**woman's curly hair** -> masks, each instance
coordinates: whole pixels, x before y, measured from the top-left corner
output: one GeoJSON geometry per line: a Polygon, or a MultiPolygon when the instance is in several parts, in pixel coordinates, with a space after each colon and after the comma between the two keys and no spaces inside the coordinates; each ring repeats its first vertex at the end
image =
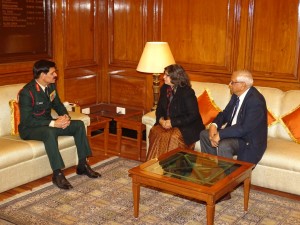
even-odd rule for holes
{"type": "Polygon", "coordinates": [[[189,86],[189,87],[191,86],[190,81],[188,75],[181,65],[177,64],[172,64],[164,68],[164,70],[165,74],[171,78],[171,83],[173,83],[175,87],[180,87],[189,86]]]}

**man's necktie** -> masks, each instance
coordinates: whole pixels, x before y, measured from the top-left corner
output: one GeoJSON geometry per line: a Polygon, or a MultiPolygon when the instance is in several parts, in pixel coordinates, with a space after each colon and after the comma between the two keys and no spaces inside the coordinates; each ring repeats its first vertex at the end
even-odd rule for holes
{"type": "Polygon", "coordinates": [[[239,106],[239,98],[237,98],[237,101],[236,99],[234,110],[232,116],[230,120],[229,125],[230,127],[232,124],[232,122],[237,112],[237,110],[239,106]]]}
{"type": "Polygon", "coordinates": [[[48,89],[50,88],[46,87],[45,88],[45,93],[48,98],[49,98],[49,90],[48,89]]]}

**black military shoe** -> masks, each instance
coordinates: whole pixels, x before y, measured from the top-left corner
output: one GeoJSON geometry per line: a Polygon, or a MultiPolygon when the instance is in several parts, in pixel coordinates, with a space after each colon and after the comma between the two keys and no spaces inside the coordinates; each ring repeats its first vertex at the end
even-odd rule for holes
{"type": "Polygon", "coordinates": [[[65,190],[70,189],[74,187],[68,182],[68,181],[65,177],[63,173],[59,173],[58,175],[52,177],[52,180],[53,184],[54,184],[61,189],[67,189],[65,190]]]}
{"type": "Polygon", "coordinates": [[[76,172],[79,175],[86,175],[90,178],[96,178],[101,177],[101,173],[100,175],[97,171],[96,173],[93,169],[92,171],[91,167],[87,164],[85,164],[84,167],[77,167],[76,172]]]}

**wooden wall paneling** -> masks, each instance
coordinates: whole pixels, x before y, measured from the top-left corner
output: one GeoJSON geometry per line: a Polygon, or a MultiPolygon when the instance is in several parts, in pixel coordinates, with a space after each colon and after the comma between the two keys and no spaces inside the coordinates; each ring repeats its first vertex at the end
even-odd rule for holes
{"type": "Polygon", "coordinates": [[[144,24],[144,30],[145,28],[146,32],[144,35],[144,42],[151,41],[160,41],[161,33],[160,26],[159,26],[161,19],[161,1],[159,0],[147,0],[145,5],[144,3],[144,15],[145,19],[144,24]]]}
{"type": "MultiPolygon", "coordinates": [[[[153,88],[153,74],[144,74],[146,81],[145,91],[146,93],[146,107],[144,108],[146,112],[150,111],[153,107],[154,103],[153,88]]],[[[162,84],[163,83],[162,76],[164,75],[161,75],[161,79],[160,83],[162,84]]]]}
{"type": "Polygon", "coordinates": [[[65,98],[64,81],[64,37],[65,29],[64,31],[65,12],[65,4],[62,2],[65,0],[53,0],[53,12],[52,21],[53,19],[52,25],[53,33],[52,31],[53,47],[53,58],[56,64],[57,69],[58,71],[58,75],[59,77],[56,83],[59,94],[62,101],[64,101],[65,98]]]}
{"type": "Polygon", "coordinates": [[[149,80],[148,74],[141,76],[135,74],[135,71],[131,71],[134,72],[130,75],[119,73],[115,73],[110,75],[110,85],[111,89],[110,98],[110,103],[117,104],[123,106],[133,107],[142,109],[146,109],[148,106],[148,101],[149,97],[146,91],[146,87],[149,80]]]}
{"type": "Polygon", "coordinates": [[[299,75],[299,36],[300,30],[299,21],[299,7],[300,5],[299,0],[290,0],[288,3],[284,0],[277,0],[275,5],[273,0],[249,0],[249,21],[248,25],[246,57],[246,68],[251,70],[259,84],[278,87],[282,89],[300,88],[299,75]]]}
{"type": "Polygon", "coordinates": [[[98,37],[99,39],[98,15],[98,4],[93,0],[67,0],[66,8],[64,44],[64,81],[65,99],[69,101],[77,103],[81,105],[94,104],[98,102],[98,99],[101,99],[101,92],[98,91],[102,85],[98,78],[99,72],[99,60],[100,50],[98,37]]]}
{"type": "Polygon", "coordinates": [[[109,64],[109,38],[108,23],[109,13],[108,2],[107,0],[97,1],[98,5],[98,14],[99,16],[97,20],[98,24],[97,28],[99,31],[99,39],[97,39],[99,44],[99,64],[98,85],[98,102],[108,102],[109,100],[109,83],[110,79],[108,70],[109,64]]]}
{"type": "Polygon", "coordinates": [[[5,85],[16,84],[23,83],[27,83],[31,80],[33,79],[32,68],[29,68],[32,70],[28,71],[12,72],[11,72],[7,74],[1,74],[0,77],[0,86],[5,85]]]}
{"type": "Polygon", "coordinates": [[[222,0],[218,1],[204,0],[200,1],[196,0],[177,0],[175,5],[172,0],[162,0],[161,19],[161,40],[168,42],[176,62],[181,64],[187,69],[205,72],[230,74],[235,66],[238,47],[238,37],[236,33],[237,29],[237,16],[235,11],[240,7],[240,1],[236,0],[222,0]]]}
{"type": "Polygon", "coordinates": [[[144,26],[147,11],[144,9],[146,2],[145,0],[113,0],[109,1],[109,15],[109,36],[110,34],[109,51],[110,65],[117,66],[117,65],[126,67],[131,66],[136,66],[142,52],[145,43],[144,40],[145,31],[144,26]]]}
{"type": "Polygon", "coordinates": [[[3,85],[15,84],[20,83],[26,83],[30,81],[33,77],[32,67],[34,62],[24,62],[20,63],[10,63],[0,64],[0,86],[3,85]]]}
{"type": "Polygon", "coordinates": [[[96,103],[97,101],[97,75],[86,75],[88,76],[80,77],[74,77],[65,79],[65,81],[68,85],[65,86],[65,100],[69,102],[75,103],[81,105],[91,105],[96,103]]]}
{"type": "Polygon", "coordinates": [[[101,86],[99,86],[98,77],[98,66],[90,67],[77,68],[65,70],[65,75],[64,79],[65,83],[65,98],[67,101],[76,103],[80,105],[88,105],[98,103],[98,99],[99,97],[98,93],[100,92],[101,86]]]}
{"type": "Polygon", "coordinates": [[[136,68],[144,47],[146,41],[153,41],[154,33],[157,32],[154,28],[158,12],[153,12],[153,8],[158,3],[153,0],[145,1],[147,0],[111,0],[108,4],[109,12],[108,16],[109,50],[109,75],[110,77],[109,102],[122,105],[133,106],[147,110],[151,109],[153,100],[152,83],[152,75],[140,73],[136,71],[136,68]],[[129,91],[131,87],[133,90],[129,91]]]}
{"type": "Polygon", "coordinates": [[[246,67],[246,54],[245,54],[247,47],[247,31],[249,19],[249,14],[253,13],[252,12],[249,7],[249,1],[252,1],[250,0],[245,0],[241,1],[241,6],[239,10],[236,10],[237,15],[238,19],[238,32],[239,36],[238,41],[238,46],[236,68],[235,66],[234,70],[245,69],[246,67]]]}
{"type": "Polygon", "coordinates": [[[97,10],[95,10],[94,0],[67,0],[66,18],[65,25],[65,57],[66,61],[65,64],[65,68],[70,68],[82,66],[93,65],[97,65],[97,57],[99,54],[97,42],[98,34],[97,36],[96,28],[97,10]]]}

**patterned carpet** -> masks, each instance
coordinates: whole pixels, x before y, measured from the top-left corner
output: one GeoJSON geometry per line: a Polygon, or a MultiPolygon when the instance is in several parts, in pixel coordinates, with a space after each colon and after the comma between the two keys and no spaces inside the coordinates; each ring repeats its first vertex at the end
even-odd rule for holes
{"type": "MultiPolygon", "coordinates": [[[[127,225],[136,224],[145,225],[150,224],[185,225],[206,224],[206,212],[205,205],[199,202],[176,195],[165,193],[152,189],[144,187],[141,188],[140,209],[139,218],[133,218],[133,204],[131,186],[131,179],[128,175],[128,169],[140,164],[138,162],[124,159],[117,158],[96,167],[96,170],[102,174],[102,178],[98,179],[90,179],[85,176],[74,176],[69,179],[74,187],[71,191],[60,190],[52,185],[0,205],[0,218],[15,224],[22,225],[20,224],[71,225],[75,224],[82,225],[104,224],[111,225],[127,225]]],[[[269,194],[251,190],[250,197],[249,208],[248,212],[243,212],[243,190],[241,186],[232,193],[232,199],[216,204],[215,224],[225,224],[252,225],[256,224],[271,225],[279,224],[290,225],[300,224],[300,202],[287,199],[269,194]]]]}

